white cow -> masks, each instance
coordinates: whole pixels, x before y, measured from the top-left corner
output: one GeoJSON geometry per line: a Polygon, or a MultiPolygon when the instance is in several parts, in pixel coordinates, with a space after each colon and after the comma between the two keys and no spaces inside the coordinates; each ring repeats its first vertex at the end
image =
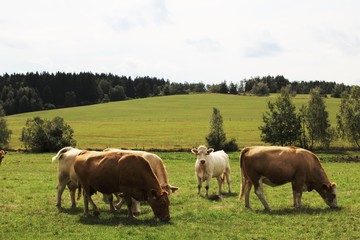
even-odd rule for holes
{"type": "Polygon", "coordinates": [[[229,161],[229,157],[223,150],[214,152],[213,153],[214,149],[202,145],[197,148],[198,149],[194,148],[190,151],[194,154],[198,156],[195,165],[195,174],[197,178],[198,182],[198,193],[199,195],[202,186],[202,182],[206,180],[206,197],[208,197],[208,193],[209,185],[211,178],[216,178],[218,182],[219,192],[220,196],[222,192],[222,185],[225,177],[228,185],[228,192],[231,193],[230,182],[230,173],[231,171],[229,161]]]}

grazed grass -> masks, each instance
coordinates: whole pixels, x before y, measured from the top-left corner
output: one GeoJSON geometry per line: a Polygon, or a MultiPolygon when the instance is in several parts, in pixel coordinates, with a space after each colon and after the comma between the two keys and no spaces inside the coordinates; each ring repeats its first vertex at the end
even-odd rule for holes
{"type": "MultiPolygon", "coordinates": [[[[186,149],[205,143],[205,137],[210,131],[210,120],[213,107],[218,108],[223,116],[223,126],[228,139],[235,138],[240,146],[261,145],[259,126],[262,125],[262,115],[267,109],[267,101],[275,99],[276,95],[272,95],[268,97],[240,96],[216,94],[191,94],[149,98],[79,107],[21,114],[6,117],[9,127],[13,132],[10,144],[11,149],[23,148],[19,139],[21,131],[27,119],[36,116],[49,119],[60,115],[75,131],[74,136],[80,148],[88,148],[103,149],[110,146],[133,149],[186,149]]],[[[329,98],[325,100],[332,126],[335,126],[335,117],[339,107],[340,100],[329,98]]],[[[299,95],[293,100],[297,107],[307,103],[309,95],[299,95]]],[[[333,146],[340,147],[350,147],[349,143],[342,141],[336,141],[333,146]]]]}
{"type": "MultiPolygon", "coordinates": [[[[74,210],[70,210],[70,201],[68,191],[63,192],[63,210],[59,211],[55,206],[56,198],[57,164],[52,164],[50,159],[53,154],[27,154],[9,152],[0,168],[0,239],[113,239],[117,238],[130,239],[359,239],[360,207],[360,190],[358,186],[358,174],[360,170],[360,163],[339,163],[327,162],[323,165],[331,181],[335,181],[338,186],[338,200],[340,208],[336,210],[328,208],[318,194],[313,192],[303,194],[304,209],[299,210],[291,208],[292,200],[291,185],[286,185],[275,188],[265,186],[265,196],[272,209],[269,213],[264,211],[260,202],[252,191],[251,198],[252,210],[245,209],[243,201],[239,202],[238,197],[240,185],[240,178],[238,157],[239,153],[230,153],[232,172],[232,194],[224,194],[224,201],[210,201],[201,196],[197,196],[197,185],[194,172],[195,156],[189,153],[158,153],[164,160],[169,174],[170,182],[181,189],[170,196],[171,204],[170,212],[172,218],[170,223],[163,223],[153,220],[153,213],[148,205],[142,205],[142,215],[132,220],[127,219],[125,209],[121,209],[119,213],[111,214],[108,209],[108,205],[102,202],[100,194],[94,196],[94,200],[99,206],[101,213],[99,217],[83,217],[83,201],[78,202],[78,207],[74,210]]],[[[216,181],[212,181],[210,187],[210,193],[217,193],[217,186],[216,181]]]]}

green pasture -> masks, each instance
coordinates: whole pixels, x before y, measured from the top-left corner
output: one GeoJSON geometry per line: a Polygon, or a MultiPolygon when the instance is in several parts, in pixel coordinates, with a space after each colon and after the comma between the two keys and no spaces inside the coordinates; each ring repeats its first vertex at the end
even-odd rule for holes
{"type": "MultiPolygon", "coordinates": [[[[191,153],[167,152],[158,152],[159,156],[163,158],[169,174],[170,182],[181,189],[170,196],[171,205],[170,209],[171,219],[170,223],[162,223],[154,220],[152,211],[148,205],[143,204],[141,208],[142,214],[134,220],[127,219],[124,207],[117,213],[113,214],[109,212],[108,205],[102,202],[100,193],[93,197],[100,209],[101,213],[99,217],[84,217],[82,198],[78,203],[78,207],[74,210],[69,209],[70,205],[69,192],[65,191],[63,197],[63,210],[57,210],[56,205],[57,163],[51,163],[51,157],[55,154],[35,154],[10,152],[4,159],[0,169],[0,239],[8,240],[17,239],[200,239],[360,239],[360,188],[358,188],[360,167],[360,163],[336,163],[324,161],[323,166],[331,181],[336,181],[338,188],[338,203],[340,208],[335,210],[328,208],[317,192],[303,193],[303,209],[292,209],[292,193],[290,184],[274,188],[265,186],[265,196],[273,211],[265,212],[260,202],[252,191],[251,196],[252,211],[244,208],[244,201],[239,202],[238,197],[240,186],[239,153],[230,154],[232,173],[232,194],[225,194],[223,201],[211,201],[203,197],[204,189],[201,196],[197,196],[197,184],[194,173],[194,166],[195,158],[191,153]]],[[[217,182],[213,179],[210,186],[210,194],[217,193],[217,182]]],[[[322,154],[322,158],[326,160],[327,154],[322,154]]]]}
{"type": "MultiPolygon", "coordinates": [[[[102,149],[108,147],[118,147],[132,149],[186,150],[198,145],[205,143],[205,137],[210,131],[210,121],[213,107],[218,108],[223,116],[223,126],[228,139],[235,138],[240,146],[261,145],[259,126],[263,124],[262,119],[263,113],[268,110],[267,101],[275,99],[276,95],[266,97],[214,94],[190,94],[148,98],[70,108],[20,114],[6,117],[8,126],[13,132],[10,144],[10,149],[24,149],[19,139],[21,130],[25,125],[26,120],[35,116],[50,119],[56,116],[62,117],[74,130],[74,137],[79,148],[85,148],[102,149]]],[[[336,113],[339,109],[340,99],[326,98],[325,102],[332,126],[336,126],[335,121],[336,113]]],[[[307,104],[309,95],[297,95],[293,100],[298,109],[302,104],[307,104]]],[[[333,143],[333,147],[350,147],[349,143],[340,140],[333,143]]]]}

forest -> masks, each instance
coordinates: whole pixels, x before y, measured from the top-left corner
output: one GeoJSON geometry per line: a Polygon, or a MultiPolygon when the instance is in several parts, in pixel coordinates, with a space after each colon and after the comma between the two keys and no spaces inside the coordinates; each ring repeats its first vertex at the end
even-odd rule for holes
{"type": "Polygon", "coordinates": [[[125,76],[120,76],[109,73],[100,73],[102,74],[88,72],[72,73],[59,72],[55,73],[41,72],[30,72],[28,73],[16,73],[10,74],[6,73],[0,76],[0,104],[6,115],[35,111],[78,106],[140,98],[181,94],[212,92],[212,93],[235,94],[244,94],[267,95],[270,93],[280,92],[282,87],[290,85],[291,89],[294,93],[308,94],[312,88],[320,87],[322,94],[330,94],[334,97],[341,97],[342,92],[351,87],[333,82],[319,81],[300,81],[291,82],[282,75],[274,76],[257,77],[241,80],[237,83],[227,83],[225,80],[219,84],[206,85],[202,82],[196,83],[179,83],[171,82],[162,78],[150,77],[149,76],[132,78],[125,76]]]}

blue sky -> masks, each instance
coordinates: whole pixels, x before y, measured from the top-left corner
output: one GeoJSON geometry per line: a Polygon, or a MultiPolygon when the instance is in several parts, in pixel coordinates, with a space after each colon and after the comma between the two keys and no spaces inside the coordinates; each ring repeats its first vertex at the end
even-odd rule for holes
{"type": "Polygon", "coordinates": [[[325,80],[360,86],[360,18],[358,14],[360,7],[360,1],[352,0],[305,0],[301,1],[273,0],[246,1],[240,0],[185,0],[180,1],[162,0],[104,0],[100,1],[86,0],[34,0],[30,1],[20,0],[5,1],[0,0],[0,74],[38,71],[58,72],[103,72],[134,77],[139,76],[151,76],[167,79],[173,82],[202,82],[206,84],[219,83],[225,80],[236,83],[247,78],[270,75],[283,75],[291,81],[325,80]]]}

